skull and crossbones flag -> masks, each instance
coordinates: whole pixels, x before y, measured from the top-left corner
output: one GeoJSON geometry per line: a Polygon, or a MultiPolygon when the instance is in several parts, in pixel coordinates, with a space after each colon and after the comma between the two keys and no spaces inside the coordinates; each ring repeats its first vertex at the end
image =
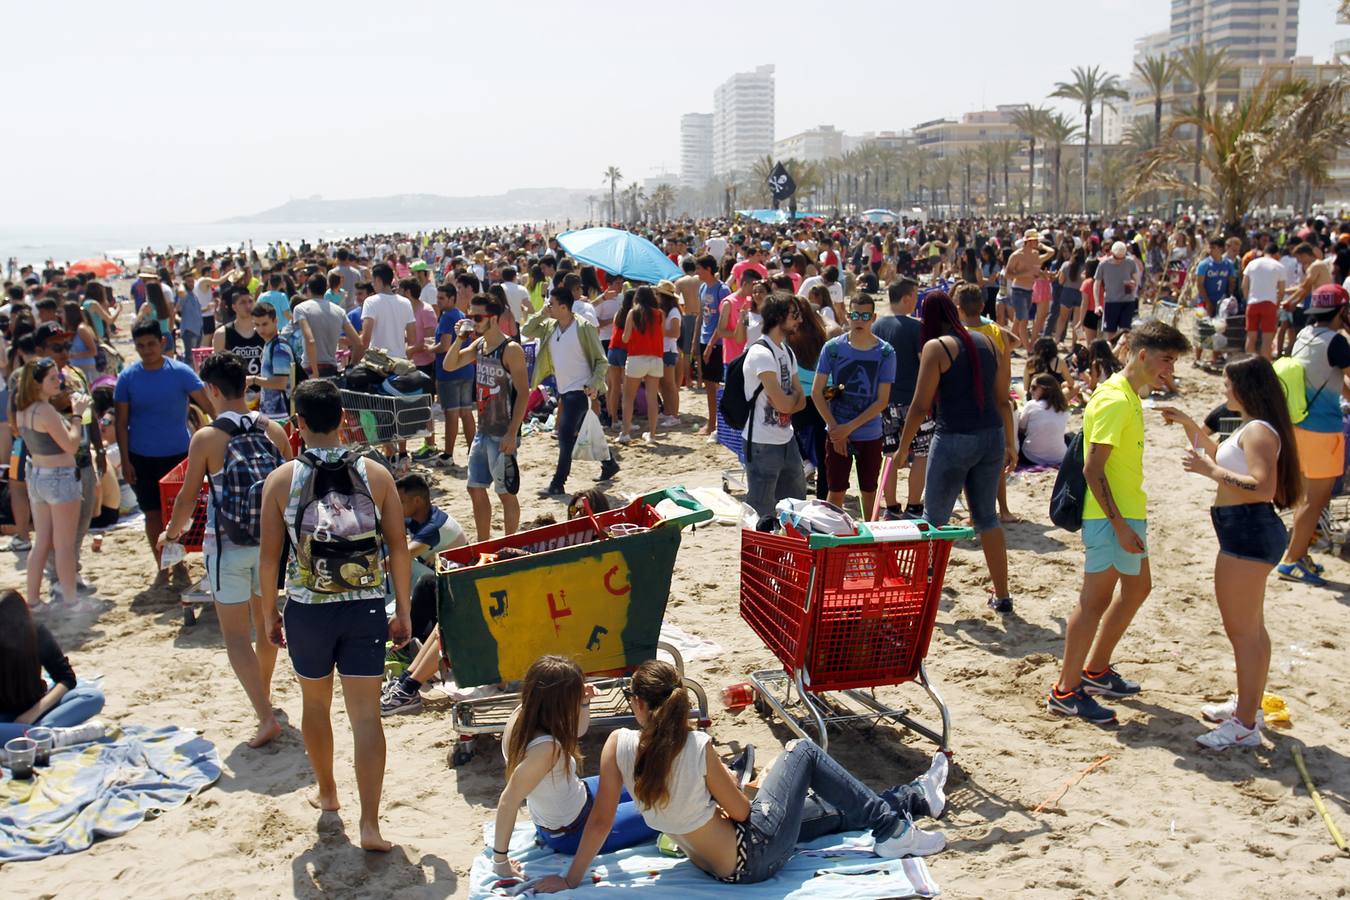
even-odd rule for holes
{"type": "Polygon", "coordinates": [[[768,184],[774,200],[779,202],[789,199],[795,192],[797,187],[795,182],[782,163],[778,162],[774,167],[768,179],[768,184]]]}

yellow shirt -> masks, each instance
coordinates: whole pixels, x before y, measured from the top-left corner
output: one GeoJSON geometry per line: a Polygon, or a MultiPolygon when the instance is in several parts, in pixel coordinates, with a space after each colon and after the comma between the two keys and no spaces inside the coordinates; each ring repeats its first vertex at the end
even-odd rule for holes
{"type": "Polygon", "coordinates": [[[1006,348],[1002,329],[994,322],[981,318],[981,324],[977,326],[967,326],[968,331],[982,334],[989,338],[1000,356],[1006,354],[1006,348]]]}
{"type": "MultiPolygon", "coordinates": [[[[1120,514],[1127,519],[1147,519],[1147,497],[1143,487],[1144,418],[1141,400],[1123,373],[1116,373],[1097,388],[1085,409],[1083,434],[1085,454],[1092,444],[1105,444],[1113,448],[1104,467],[1111,495],[1120,514]]],[[[1108,518],[1090,489],[1085,501],[1084,519],[1103,519],[1108,518]]]]}

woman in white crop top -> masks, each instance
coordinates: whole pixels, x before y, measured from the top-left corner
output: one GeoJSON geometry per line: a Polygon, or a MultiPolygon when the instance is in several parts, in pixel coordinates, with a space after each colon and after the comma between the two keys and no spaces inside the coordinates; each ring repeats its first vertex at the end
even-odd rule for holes
{"type": "MultiPolygon", "coordinates": [[[[506,855],[521,802],[525,802],[536,827],[537,841],[560,853],[575,854],[598,788],[598,777],[579,779],[576,768],[581,759],[578,741],[589,727],[591,691],[579,666],[569,658],[549,654],[533,662],[523,682],[521,706],[510,716],[501,743],[507,763],[507,784],[499,800],[493,846],[494,871],[501,877],[521,877],[519,864],[506,855]]],[[[612,815],[613,824],[601,849],[605,853],[656,839],[656,832],[647,826],[626,791],[612,815]]]]}
{"type": "Polygon", "coordinates": [[[1181,423],[1191,444],[1183,460],[1183,469],[1212,478],[1218,485],[1211,516],[1220,546],[1215,565],[1215,592],[1223,623],[1234,650],[1237,676],[1237,696],[1225,703],[1202,707],[1203,717],[1221,724],[1196,738],[1202,746],[1212,749],[1260,746],[1261,705],[1270,659],[1270,640],[1264,625],[1265,581],[1286,550],[1288,534],[1274,507],[1288,508],[1297,501],[1302,489],[1297,445],[1283,389],[1271,363],[1258,355],[1227,364],[1224,374],[1228,408],[1239,411],[1243,424],[1218,445],[1187,415],[1169,406],[1162,411],[1167,423],[1181,423]]]}
{"type": "Polygon", "coordinates": [[[941,834],[918,831],[908,818],[942,813],[946,756],[923,777],[879,796],[852,776],[810,741],[795,741],[763,777],[753,805],[716,754],[708,735],[691,730],[689,697],[675,668],[662,660],[643,662],[633,675],[627,696],[641,731],[622,729],[610,735],[602,751],[599,789],[572,865],[564,876],[549,875],[534,886],[539,893],[573,889],[581,885],[609,830],[622,790],[627,787],[647,824],[669,835],[694,865],[720,881],[754,883],[771,878],[789,859],[800,837],[867,828],[873,830],[876,854],[891,858],[935,853],[946,845],[941,834]],[[822,809],[830,824],[819,830],[822,809]]]}

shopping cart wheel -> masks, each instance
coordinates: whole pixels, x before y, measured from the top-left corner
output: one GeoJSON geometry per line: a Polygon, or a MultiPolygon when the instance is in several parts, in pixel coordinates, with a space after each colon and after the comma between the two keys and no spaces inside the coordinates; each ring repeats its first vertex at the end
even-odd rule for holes
{"type": "Polygon", "coordinates": [[[753,706],[757,714],[762,717],[767,718],[771,716],[771,708],[757,690],[753,702],[753,706]]]}
{"type": "Polygon", "coordinates": [[[475,755],[474,744],[471,739],[468,741],[459,741],[452,752],[451,762],[454,767],[462,766],[468,763],[475,755]]]}

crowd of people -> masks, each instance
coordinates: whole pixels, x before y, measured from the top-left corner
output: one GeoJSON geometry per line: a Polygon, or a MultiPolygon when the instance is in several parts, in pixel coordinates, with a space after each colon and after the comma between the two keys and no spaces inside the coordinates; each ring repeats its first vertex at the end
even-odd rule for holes
{"type": "MultiPolygon", "coordinates": [[[[941,527],[960,515],[977,532],[989,578],[988,606],[1002,616],[1016,609],[1006,541],[1008,477],[1019,468],[1082,470],[1083,582],[1046,710],[1104,725],[1116,717],[1098,698],[1130,697],[1143,689],[1115,668],[1112,655],[1151,590],[1144,460],[1146,404],[1186,433],[1181,469],[1214,479],[1215,595],[1238,670],[1233,700],[1201,710],[1217,727],[1196,737],[1208,749],[1257,746],[1270,647],[1262,613],[1267,575],[1326,585],[1310,550],[1319,518],[1344,472],[1350,224],[1315,219],[1250,225],[1232,235],[1206,222],[971,220],[877,225],[855,220],[774,225],[725,220],[675,223],[647,230],[683,275],[649,285],[568,257],[554,236],[523,227],[380,236],[243,251],[145,251],[121,303],[108,283],[52,266],[12,273],[0,319],[6,365],[11,551],[28,553],[26,594],[0,597],[1,635],[27,648],[0,666],[0,720],[78,725],[72,706],[97,712],[42,624],[96,591],[80,566],[85,531],[114,523],[135,498],[161,583],[187,577],[177,546],[191,525],[197,495],[183,490],[170,510],[161,507],[159,480],[184,466],[183,483],[210,485],[203,555],[229,661],[258,720],[251,748],[281,733],[270,697],[277,651],[284,646],[303,690],[302,730],[322,810],[337,808],[330,707],[337,670],[354,739],[362,847],[387,850],[378,815],[385,756],[381,716],[421,710],[420,688],[442,668],[435,614],[435,555],[469,541],[465,529],[431,500],[433,468],[465,481],[479,542],[493,537],[493,495],[506,535],[521,529],[523,482],[536,477],[540,498],[566,497],[582,443],[603,487],[621,477],[621,456],[659,445],[666,431],[697,428],[716,442],[720,392],[743,389],[745,501],[762,524],[781,500],[812,495],[868,518],[914,518],[941,527]],[[440,411],[420,447],[389,437],[380,456],[357,451],[345,434],[343,394],[359,370],[415,378],[440,411]],[[1243,346],[1221,345],[1226,402],[1202,425],[1164,401],[1178,392],[1176,368],[1194,344],[1177,326],[1187,319],[1245,330],[1243,346]],[[524,471],[516,458],[527,420],[554,431],[558,458],[551,472],[524,471]],[[386,640],[408,656],[404,676],[385,684],[386,640]],[[608,435],[601,454],[583,431],[593,415],[608,435]],[[127,334],[137,357],[126,363],[114,338],[127,334]],[[682,403],[703,394],[706,411],[682,403]]],[[[638,727],[606,738],[597,779],[577,776],[590,692],[574,661],[544,656],[531,669],[502,747],[508,763],[492,855],[499,876],[520,875],[503,848],[524,801],[544,843],[576,856],[567,874],[540,882],[541,892],[577,886],[595,853],[668,834],[695,865],[722,881],[762,881],[778,870],[799,837],[866,827],[883,857],[941,851],[942,835],[918,830],[911,819],[942,814],[945,756],[916,781],[876,795],[808,741],[796,743],[756,780],[752,757],[727,767],[689,722],[687,697],[669,665],[647,662],[634,673],[627,693],[638,727]]]]}

